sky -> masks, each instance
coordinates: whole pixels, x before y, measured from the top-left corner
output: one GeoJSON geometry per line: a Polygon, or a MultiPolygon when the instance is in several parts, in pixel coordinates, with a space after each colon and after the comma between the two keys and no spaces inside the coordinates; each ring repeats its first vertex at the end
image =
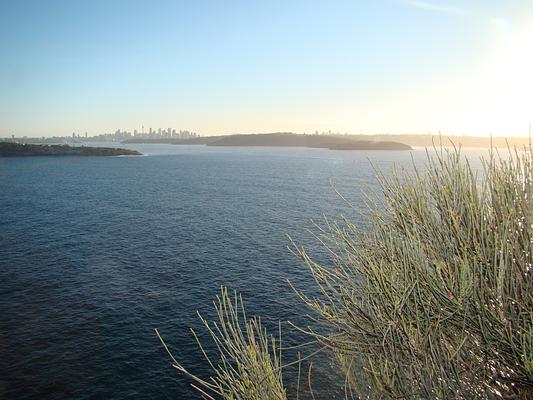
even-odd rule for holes
{"type": "Polygon", "coordinates": [[[317,130],[356,134],[397,133],[431,133],[483,135],[527,136],[533,111],[533,0],[360,0],[338,1],[288,0],[244,1],[112,0],[30,1],[4,0],[0,2],[0,136],[46,136],[110,132],[146,128],[190,129],[203,135],[289,131],[308,134],[317,130]]]}

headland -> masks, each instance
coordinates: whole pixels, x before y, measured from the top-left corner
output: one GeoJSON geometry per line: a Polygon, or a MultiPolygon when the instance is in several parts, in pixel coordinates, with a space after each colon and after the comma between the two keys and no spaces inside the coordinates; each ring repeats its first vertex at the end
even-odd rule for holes
{"type": "Polygon", "coordinates": [[[25,144],[6,142],[0,142],[0,157],[16,157],[39,156],[119,156],[128,155],[126,156],[143,155],[140,152],[133,150],[118,148],[94,147],[59,145],[47,145],[25,144]]]}

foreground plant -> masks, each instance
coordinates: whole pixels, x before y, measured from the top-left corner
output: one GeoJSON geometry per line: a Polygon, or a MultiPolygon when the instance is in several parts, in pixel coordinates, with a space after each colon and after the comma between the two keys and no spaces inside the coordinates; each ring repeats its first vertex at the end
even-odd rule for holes
{"type": "Polygon", "coordinates": [[[485,162],[481,181],[457,151],[440,153],[429,157],[423,173],[415,169],[414,174],[393,174],[391,179],[379,178],[386,207],[373,210],[370,228],[361,233],[349,220],[330,225],[319,234],[334,254],[332,263],[328,265],[316,264],[302,248],[297,251],[313,274],[321,290],[320,298],[301,297],[331,331],[331,335],[315,337],[335,351],[352,387],[358,395],[373,398],[533,398],[533,275],[532,264],[533,232],[533,174],[532,151],[517,153],[505,158],[493,157],[485,162]]]}
{"type": "MultiPolygon", "coordinates": [[[[484,162],[482,176],[478,177],[471,166],[455,151],[430,154],[423,172],[415,168],[413,173],[393,173],[391,178],[379,177],[385,204],[373,208],[370,227],[361,233],[348,219],[327,225],[316,233],[320,241],[333,255],[329,264],[316,263],[302,247],[294,250],[310,269],[320,289],[320,294],[312,296],[296,291],[330,334],[308,333],[333,350],[346,377],[347,397],[360,398],[457,399],[505,398],[533,399],[533,154],[530,150],[503,157],[492,157],[484,162]]],[[[206,323],[219,350],[222,364],[212,366],[216,373],[212,383],[199,381],[204,387],[212,389],[225,399],[277,399],[286,396],[281,376],[281,366],[274,341],[270,346],[265,332],[254,318],[241,330],[233,308],[226,308],[227,300],[218,301],[220,323],[213,330],[206,323]]],[[[176,362],[178,369],[188,372],[176,362]]]]}
{"type": "Polygon", "coordinates": [[[281,339],[269,336],[263,327],[259,318],[255,317],[248,320],[246,314],[242,298],[235,293],[232,299],[226,288],[222,288],[221,293],[217,298],[214,304],[217,312],[218,321],[210,323],[200,316],[202,322],[206,328],[218,350],[218,356],[216,360],[211,360],[194,331],[195,338],[207,362],[213,370],[213,376],[207,381],[192,374],[173,357],[160,335],[158,335],[173,361],[173,366],[191,378],[196,383],[192,385],[204,399],[212,399],[216,396],[225,400],[248,400],[271,399],[283,400],[287,398],[282,378],[281,355],[278,350],[281,339]]]}

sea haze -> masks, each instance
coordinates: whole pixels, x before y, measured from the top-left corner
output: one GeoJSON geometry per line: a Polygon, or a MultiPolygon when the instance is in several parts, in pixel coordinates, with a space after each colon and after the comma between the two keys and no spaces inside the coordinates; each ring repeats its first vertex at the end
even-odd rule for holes
{"type": "MultiPolygon", "coordinates": [[[[212,301],[222,284],[241,291],[251,314],[259,314],[275,333],[278,319],[283,321],[284,339],[288,345],[307,340],[285,322],[289,320],[302,325],[311,323],[285,280],[290,279],[296,286],[312,292],[312,277],[298,259],[287,250],[288,236],[310,245],[310,252],[320,259],[327,259],[306,230],[311,219],[320,220],[323,214],[337,219],[343,214],[364,225],[364,194],[377,189],[372,164],[387,171],[394,162],[404,165],[424,159],[424,151],[402,151],[366,152],[295,148],[219,148],[200,146],[128,145],[148,155],[144,157],[52,157],[0,159],[0,398],[11,399],[153,399],[193,399],[189,381],[170,366],[170,361],[153,331],[158,327],[180,362],[206,378],[208,372],[189,330],[190,326],[202,332],[195,310],[212,317],[212,301]],[[334,186],[351,202],[350,206],[335,193],[334,186]]],[[[317,394],[326,399],[327,362],[316,368],[317,394]]]]}

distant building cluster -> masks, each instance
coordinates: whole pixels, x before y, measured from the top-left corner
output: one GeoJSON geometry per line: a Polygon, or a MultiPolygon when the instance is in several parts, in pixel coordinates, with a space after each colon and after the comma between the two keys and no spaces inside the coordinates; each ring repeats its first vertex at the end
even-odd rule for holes
{"type": "MultiPolygon", "coordinates": [[[[338,131],[335,132],[330,130],[326,131],[318,132],[320,131],[316,130],[311,134],[314,135],[333,136],[339,136],[344,135],[344,136],[348,135],[348,132],[342,133],[338,131]]],[[[304,134],[307,134],[305,131],[304,134]]]]}
{"type": "MultiPolygon", "coordinates": [[[[91,137],[92,140],[102,140],[106,141],[110,140],[115,141],[120,141],[134,138],[141,139],[190,139],[200,137],[197,133],[186,130],[178,130],[171,128],[164,129],[160,128],[156,129],[150,128],[145,132],[143,127],[140,132],[136,129],[132,132],[118,129],[113,133],[105,133],[91,137]]],[[[78,139],[87,138],[87,132],[84,137],[73,133],[73,137],[78,139]]]]}
{"type": "Polygon", "coordinates": [[[186,130],[181,130],[177,131],[176,129],[168,128],[166,130],[160,128],[156,130],[149,128],[147,133],[144,133],[144,127],[142,132],[139,132],[135,129],[132,136],[136,138],[149,139],[171,138],[180,139],[189,139],[199,137],[197,133],[186,130]]]}
{"type": "Polygon", "coordinates": [[[118,129],[113,133],[105,133],[89,136],[87,132],[81,134],[74,132],[69,136],[63,137],[56,136],[52,137],[31,138],[26,136],[16,138],[13,134],[10,139],[6,138],[3,141],[41,143],[56,143],[79,142],[89,141],[94,142],[106,142],[110,141],[115,142],[131,139],[191,139],[199,137],[199,134],[186,130],[178,130],[171,128],[164,129],[160,128],[157,129],[149,128],[146,132],[143,126],[140,131],[136,129],[132,132],[124,130],[118,129]]]}

